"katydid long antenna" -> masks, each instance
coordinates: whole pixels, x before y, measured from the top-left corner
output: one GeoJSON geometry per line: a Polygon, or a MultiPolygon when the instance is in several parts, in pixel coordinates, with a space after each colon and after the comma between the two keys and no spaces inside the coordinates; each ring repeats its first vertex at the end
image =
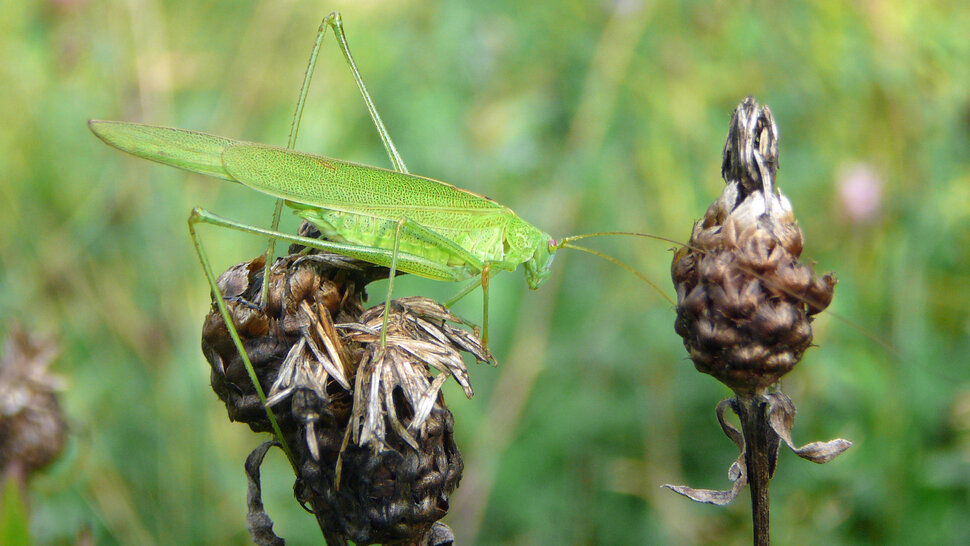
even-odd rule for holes
{"type": "Polygon", "coordinates": [[[574,241],[600,236],[615,235],[621,235],[638,236],[678,244],[680,244],[675,241],[661,237],[641,233],[629,232],[611,231],[609,232],[597,232],[566,237],[555,244],[556,248],[566,248],[573,249],[599,257],[623,268],[630,272],[646,283],[663,298],[673,306],[677,303],[654,282],[627,264],[603,252],[573,244],[574,241]]]}

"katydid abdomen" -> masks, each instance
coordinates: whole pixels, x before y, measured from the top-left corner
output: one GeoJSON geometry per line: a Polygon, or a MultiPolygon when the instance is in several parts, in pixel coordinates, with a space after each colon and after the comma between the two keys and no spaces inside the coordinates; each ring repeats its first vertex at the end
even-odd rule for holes
{"type": "Polygon", "coordinates": [[[417,233],[407,232],[400,234],[399,250],[419,254],[442,264],[459,267],[471,266],[479,271],[486,262],[499,269],[514,270],[517,265],[531,258],[537,245],[549,241],[540,230],[518,218],[512,210],[488,198],[433,179],[258,144],[240,143],[228,147],[222,154],[224,167],[231,176],[249,187],[285,200],[300,211],[301,216],[318,225],[325,234],[362,245],[387,249],[393,248],[397,222],[404,220],[416,224],[451,242],[476,258],[476,263],[468,263],[466,257],[417,233]]]}
{"type": "MultiPolygon", "coordinates": [[[[296,214],[317,227],[326,238],[334,241],[387,249],[393,249],[397,223],[401,218],[395,219],[363,213],[353,213],[313,208],[304,208],[297,204],[288,202],[296,214]]],[[[433,218],[427,218],[419,211],[412,211],[405,218],[432,230],[439,235],[466,249],[483,263],[508,264],[510,269],[527,258],[506,253],[506,245],[502,244],[506,236],[506,225],[497,225],[468,230],[461,230],[437,225],[433,218]]],[[[411,233],[401,233],[399,244],[400,252],[422,255],[431,260],[447,266],[457,268],[453,277],[439,280],[461,280],[468,279],[480,273],[464,259],[445,249],[436,247],[432,242],[411,233]]],[[[420,276],[438,277],[424,274],[420,271],[409,271],[420,276]]]]}

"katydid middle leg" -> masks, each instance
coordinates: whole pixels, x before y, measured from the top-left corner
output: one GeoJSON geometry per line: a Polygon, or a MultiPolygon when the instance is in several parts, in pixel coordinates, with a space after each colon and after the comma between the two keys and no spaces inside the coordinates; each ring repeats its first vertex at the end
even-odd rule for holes
{"type": "Polygon", "coordinates": [[[382,325],[380,337],[380,347],[383,349],[386,345],[386,335],[389,317],[389,312],[393,290],[393,286],[397,270],[397,266],[402,228],[407,220],[403,218],[397,222],[395,229],[395,233],[388,279],[388,284],[383,313],[382,325]]]}
{"type": "MultiPolygon", "coordinates": [[[[402,228],[406,228],[411,234],[422,238],[432,245],[450,252],[453,256],[464,261],[473,269],[480,272],[481,278],[481,285],[483,292],[483,322],[482,339],[483,345],[487,350],[488,330],[488,287],[489,279],[498,272],[492,270],[492,264],[486,261],[484,262],[466,249],[454,242],[423,226],[419,223],[404,218],[402,228]]],[[[471,283],[456,297],[451,299],[445,306],[448,307],[475,289],[478,283],[471,283]]],[[[387,298],[389,303],[390,297],[390,291],[387,298]]],[[[397,240],[395,240],[395,250],[397,247],[397,240]]]]}

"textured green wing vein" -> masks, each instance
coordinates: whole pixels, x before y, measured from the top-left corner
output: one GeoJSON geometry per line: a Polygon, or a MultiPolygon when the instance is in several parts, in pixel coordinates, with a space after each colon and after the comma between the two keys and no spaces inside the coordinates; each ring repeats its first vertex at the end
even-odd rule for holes
{"type": "Polygon", "coordinates": [[[300,204],[358,214],[372,214],[386,219],[408,215],[408,211],[433,211],[444,216],[504,216],[512,213],[509,209],[487,198],[436,180],[358,164],[264,145],[247,143],[235,143],[222,154],[223,163],[227,172],[243,184],[263,192],[300,204]]]}
{"type": "Polygon", "coordinates": [[[179,129],[124,122],[91,120],[89,126],[93,133],[106,143],[116,148],[136,156],[183,169],[235,182],[223,166],[222,152],[236,142],[226,138],[204,133],[179,129]]]}

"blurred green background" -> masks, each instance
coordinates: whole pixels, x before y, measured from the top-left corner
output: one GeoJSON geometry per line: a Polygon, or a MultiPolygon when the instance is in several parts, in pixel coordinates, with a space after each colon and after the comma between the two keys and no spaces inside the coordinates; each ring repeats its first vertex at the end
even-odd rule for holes
{"type": "MultiPolygon", "coordinates": [[[[555,236],[598,230],[637,230],[686,241],[692,224],[721,191],[720,156],[731,110],[749,93],[773,109],[781,134],[779,185],[791,199],[806,236],[805,256],[841,277],[832,310],[816,319],[816,345],[784,383],[799,410],[795,442],[848,437],[856,446],[830,465],[814,466],[782,450],[772,496],[772,534],[777,543],[970,543],[970,161],[970,12],[962,2],[771,2],[517,1],[424,3],[402,1],[242,2],[49,0],[0,2],[0,331],[18,321],[39,334],[55,334],[63,349],[54,369],[68,381],[62,398],[74,433],[65,458],[32,484],[32,528],[38,544],[68,543],[84,529],[100,544],[246,543],[243,459],[263,439],[229,421],[211,389],[198,343],[209,294],[184,223],[195,204],[249,223],[267,224],[273,201],[240,187],[130,158],[101,144],[84,126],[88,118],[142,121],[283,145],[317,24],[331,10],[340,10],[362,74],[410,170],[492,196],[555,236]]],[[[463,544],[749,543],[748,495],[725,508],[697,505],[659,487],[664,482],[723,489],[735,449],[718,428],[712,409],[728,390],[694,369],[673,329],[672,307],[635,277],[590,255],[563,252],[551,283],[531,293],[518,273],[499,276],[492,285],[492,345],[500,366],[471,368],[476,395],[470,402],[451,384],[447,391],[467,469],[447,519],[463,544]]],[[[328,35],[305,113],[298,149],[386,167],[389,163],[339,53],[328,35]]],[[[315,523],[293,500],[288,466],[277,452],[264,469],[264,499],[280,533],[295,544],[321,542],[315,523]]],[[[627,260],[670,293],[669,244],[614,237],[589,244],[627,260]]],[[[259,254],[263,241],[207,228],[204,234],[217,270],[259,254]]],[[[447,283],[401,278],[399,293],[447,298],[458,289],[447,283]]],[[[461,302],[459,314],[480,319],[480,296],[461,302]]]]}

